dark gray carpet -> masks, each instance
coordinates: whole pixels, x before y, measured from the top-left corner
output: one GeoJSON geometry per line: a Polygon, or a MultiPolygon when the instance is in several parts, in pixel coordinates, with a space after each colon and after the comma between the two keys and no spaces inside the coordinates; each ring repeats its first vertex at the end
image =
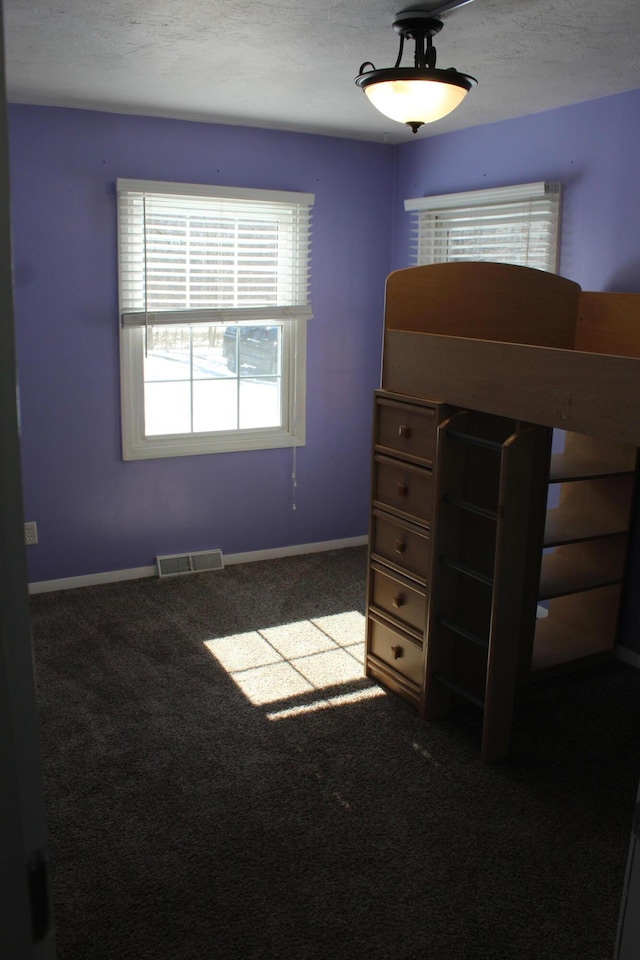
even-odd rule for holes
{"type": "MultiPolygon", "coordinates": [[[[44,765],[52,855],[53,895],[60,960],[420,960],[611,960],[640,764],[640,673],[620,664],[547,683],[519,696],[511,758],[494,768],[479,764],[479,716],[463,706],[443,722],[424,724],[406,703],[389,694],[271,721],[272,705],[253,705],[203,644],[213,638],[364,608],[365,550],[355,549],[232,567],[217,573],[160,581],[150,579],[32,597],[32,611],[44,765]]],[[[368,690],[369,681],[357,679],[330,692],[368,690]]],[[[303,692],[294,702],[307,707],[315,698],[303,692]]]]}

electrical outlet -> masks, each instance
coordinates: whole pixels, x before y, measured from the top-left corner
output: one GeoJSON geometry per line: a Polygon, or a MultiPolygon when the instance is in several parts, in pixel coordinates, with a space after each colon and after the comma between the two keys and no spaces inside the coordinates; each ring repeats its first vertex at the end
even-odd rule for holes
{"type": "Polygon", "coordinates": [[[34,545],[38,543],[37,525],[35,521],[24,523],[24,527],[25,545],[34,545]]]}

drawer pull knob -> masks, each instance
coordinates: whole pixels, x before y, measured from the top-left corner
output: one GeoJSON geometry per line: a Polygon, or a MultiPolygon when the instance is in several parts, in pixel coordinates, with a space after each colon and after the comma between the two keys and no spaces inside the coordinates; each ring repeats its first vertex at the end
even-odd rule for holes
{"type": "Polygon", "coordinates": [[[395,540],[395,552],[399,554],[403,554],[406,550],[406,543],[401,540],[395,540]]]}
{"type": "Polygon", "coordinates": [[[406,425],[399,425],[398,430],[398,436],[401,438],[409,438],[411,435],[411,428],[406,425]]]}
{"type": "Polygon", "coordinates": [[[409,490],[408,486],[404,483],[399,482],[397,485],[397,492],[398,496],[403,497],[407,497],[409,490]]]}
{"type": "Polygon", "coordinates": [[[403,651],[401,646],[392,646],[391,651],[394,661],[402,657],[402,653],[403,651]]]}
{"type": "Polygon", "coordinates": [[[405,603],[405,598],[403,594],[399,593],[393,597],[392,601],[392,605],[396,608],[402,607],[405,603]]]}

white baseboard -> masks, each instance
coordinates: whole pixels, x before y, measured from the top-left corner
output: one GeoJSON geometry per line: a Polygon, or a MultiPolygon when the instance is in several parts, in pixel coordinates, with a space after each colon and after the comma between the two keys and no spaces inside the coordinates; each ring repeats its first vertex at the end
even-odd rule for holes
{"type": "Polygon", "coordinates": [[[296,545],[285,547],[228,555],[224,555],[225,566],[242,563],[315,553],[366,545],[369,538],[365,535],[358,537],[338,540],[296,545]]]}
{"type": "Polygon", "coordinates": [[[153,576],[157,574],[157,567],[149,566],[119,570],[73,577],[28,583],[29,594],[37,594],[77,588],[121,581],[137,579],[153,576]]]}
{"type": "Polygon", "coordinates": [[[615,654],[616,658],[627,664],[636,668],[636,669],[640,669],[640,654],[629,649],[621,645],[617,645],[615,648],[615,654]]]}
{"type": "MultiPolygon", "coordinates": [[[[149,577],[157,576],[157,567],[153,565],[66,578],[29,583],[29,594],[36,594],[149,577]]],[[[305,544],[227,555],[223,556],[225,566],[237,564],[341,549],[366,545],[369,538],[365,535],[359,537],[305,544]]]]}

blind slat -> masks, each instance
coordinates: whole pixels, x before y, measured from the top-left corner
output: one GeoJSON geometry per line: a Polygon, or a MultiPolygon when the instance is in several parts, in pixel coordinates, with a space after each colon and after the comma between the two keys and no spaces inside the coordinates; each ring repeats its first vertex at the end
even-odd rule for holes
{"type": "Polygon", "coordinates": [[[154,311],[146,314],[142,311],[125,312],[122,316],[122,322],[125,327],[152,325],[220,325],[228,323],[254,324],[266,321],[279,322],[303,319],[311,319],[312,315],[310,307],[280,307],[274,305],[270,307],[258,306],[253,307],[249,306],[230,308],[216,308],[154,311]]]}

